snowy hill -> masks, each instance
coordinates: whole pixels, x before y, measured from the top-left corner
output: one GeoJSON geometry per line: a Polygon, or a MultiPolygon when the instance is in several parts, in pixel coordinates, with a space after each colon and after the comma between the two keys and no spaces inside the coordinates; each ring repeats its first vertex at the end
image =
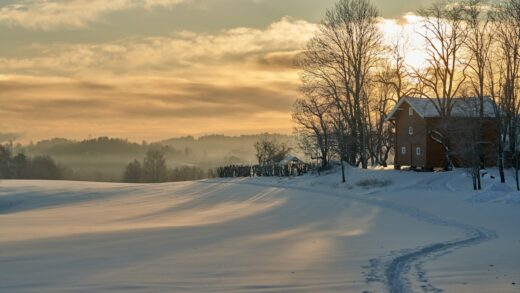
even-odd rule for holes
{"type": "Polygon", "coordinates": [[[33,181],[1,181],[0,187],[0,292],[442,292],[520,292],[520,205],[516,204],[519,195],[509,187],[501,187],[488,174],[484,182],[487,189],[479,193],[471,191],[470,181],[463,172],[433,173],[400,172],[392,170],[348,170],[349,184],[338,184],[338,173],[290,179],[264,178],[204,181],[169,184],[143,185],[33,181]]]}

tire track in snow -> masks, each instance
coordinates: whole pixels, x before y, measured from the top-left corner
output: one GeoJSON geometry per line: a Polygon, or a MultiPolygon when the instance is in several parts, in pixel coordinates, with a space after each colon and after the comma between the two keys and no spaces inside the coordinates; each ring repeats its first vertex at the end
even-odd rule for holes
{"type": "MultiPolygon", "coordinates": [[[[381,267],[378,260],[374,259],[370,261],[370,268],[373,272],[372,281],[378,281],[382,283],[388,293],[413,293],[412,283],[410,279],[410,272],[414,264],[417,271],[419,281],[424,284],[422,288],[424,292],[443,292],[443,290],[435,288],[429,281],[426,276],[426,272],[422,269],[422,264],[431,258],[449,253],[456,249],[472,246],[495,239],[499,236],[494,231],[480,227],[463,224],[453,220],[442,219],[440,217],[418,209],[378,199],[356,195],[341,194],[331,191],[297,186],[238,181],[232,182],[218,181],[219,183],[242,184],[289,189],[345,198],[362,203],[386,209],[392,210],[406,216],[432,225],[458,229],[465,235],[459,239],[443,241],[410,250],[403,250],[394,254],[390,255],[391,259],[384,262],[381,267]],[[373,277],[376,275],[380,277],[373,277]]],[[[208,183],[214,183],[210,181],[205,181],[208,183]]]]}
{"type": "Polygon", "coordinates": [[[380,271],[384,280],[380,280],[385,286],[388,293],[409,293],[413,292],[412,285],[409,274],[412,268],[413,264],[418,264],[414,267],[417,269],[418,279],[425,284],[422,288],[424,292],[442,292],[442,290],[435,288],[428,280],[424,271],[421,266],[425,261],[437,255],[449,253],[453,250],[475,245],[492,240],[498,237],[495,231],[479,227],[464,224],[454,221],[446,220],[418,209],[403,206],[398,204],[371,199],[358,199],[362,202],[378,206],[382,208],[390,209],[420,221],[428,223],[432,225],[457,229],[463,232],[464,236],[458,239],[434,243],[421,247],[410,250],[403,251],[392,256],[390,260],[385,262],[381,269],[377,265],[377,261],[371,260],[371,269],[380,271]]]}

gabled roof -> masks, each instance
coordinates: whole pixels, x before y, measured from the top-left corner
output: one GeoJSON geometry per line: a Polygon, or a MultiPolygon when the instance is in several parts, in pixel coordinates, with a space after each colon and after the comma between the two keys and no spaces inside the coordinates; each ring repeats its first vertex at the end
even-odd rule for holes
{"type": "Polygon", "coordinates": [[[304,163],[300,159],[294,156],[286,156],[284,159],[277,163],[280,165],[286,165],[290,163],[290,162],[295,163],[304,163]]]}
{"type": "MultiPolygon", "coordinates": [[[[421,118],[430,118],[441,117],[434,103],[439,103],[436,99],[405,97],[404,96],[396,105],[386,118],[387,121],[393,119],[395,115],[403,103],[408,103],[421,118]]],[[[453,99],[453,107],[451,113],[451,117],[478,117],[479,113],[479,97],[470,97],[468,98],[457,98],[453,99]]],[[[484,97],[484,117],[495,117],[495,109],[493,100],[489,97],[484,97]]]]}

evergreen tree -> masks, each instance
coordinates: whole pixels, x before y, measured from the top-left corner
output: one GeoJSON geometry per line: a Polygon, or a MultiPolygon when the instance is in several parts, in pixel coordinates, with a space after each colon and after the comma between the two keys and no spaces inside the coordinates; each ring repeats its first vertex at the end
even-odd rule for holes
{"type": "Polygon", "coordinates": [[[143,174],[143,172],[141,164],[138,160],[134,160],[134,161],[128,164],[125,170],[124,175],[124,179],[123,177],[124,182],[129,183],[137,183],[141,182],[143,174]]]}
{"type": "Polygon", "coordinates": [[[11,155],[11,151],[7,148],[4,146],[0,145],[0,178],[3,179],[11,179],[12,175],[11,168],[11,159],[12,161],[11,155]]]}
{"type": "Polygon", "coordinates": [[[28,179],[29,163],[29,161],[26,155],[22,153],[20,153],[13,158],[12,159],[11,170],[13,179],[28,179]]]}
{"type": "Polygon", "coordinates": [[[52,158],[47,156],[37,156],[32,159],[30,165],[29,172],[29,176],[31,179],[52,180],[57,180],[62,178],[62,171],[52,158]]]}

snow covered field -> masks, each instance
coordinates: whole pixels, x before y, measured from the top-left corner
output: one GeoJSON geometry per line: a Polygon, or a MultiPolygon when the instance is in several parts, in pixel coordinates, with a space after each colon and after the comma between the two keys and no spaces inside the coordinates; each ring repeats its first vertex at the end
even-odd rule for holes
{"type": "Polygon", "coordinates": [[[520,292],[520,194],[500,185],[488,174],[484,182],[485,191],[478,193],[471,191],[471,182],[462,171],[443,173],[421,173],[386,170],[359,170],[349,169],[349,185],[338,184],[338,174],[291,179],[261,178],[146,185],[32,181],[0,181],[0,292],[375,292],[520,292]],[[376,179],[392,183],[383,187],[359,187],[354,184],[366,179],[376,179]]]}

